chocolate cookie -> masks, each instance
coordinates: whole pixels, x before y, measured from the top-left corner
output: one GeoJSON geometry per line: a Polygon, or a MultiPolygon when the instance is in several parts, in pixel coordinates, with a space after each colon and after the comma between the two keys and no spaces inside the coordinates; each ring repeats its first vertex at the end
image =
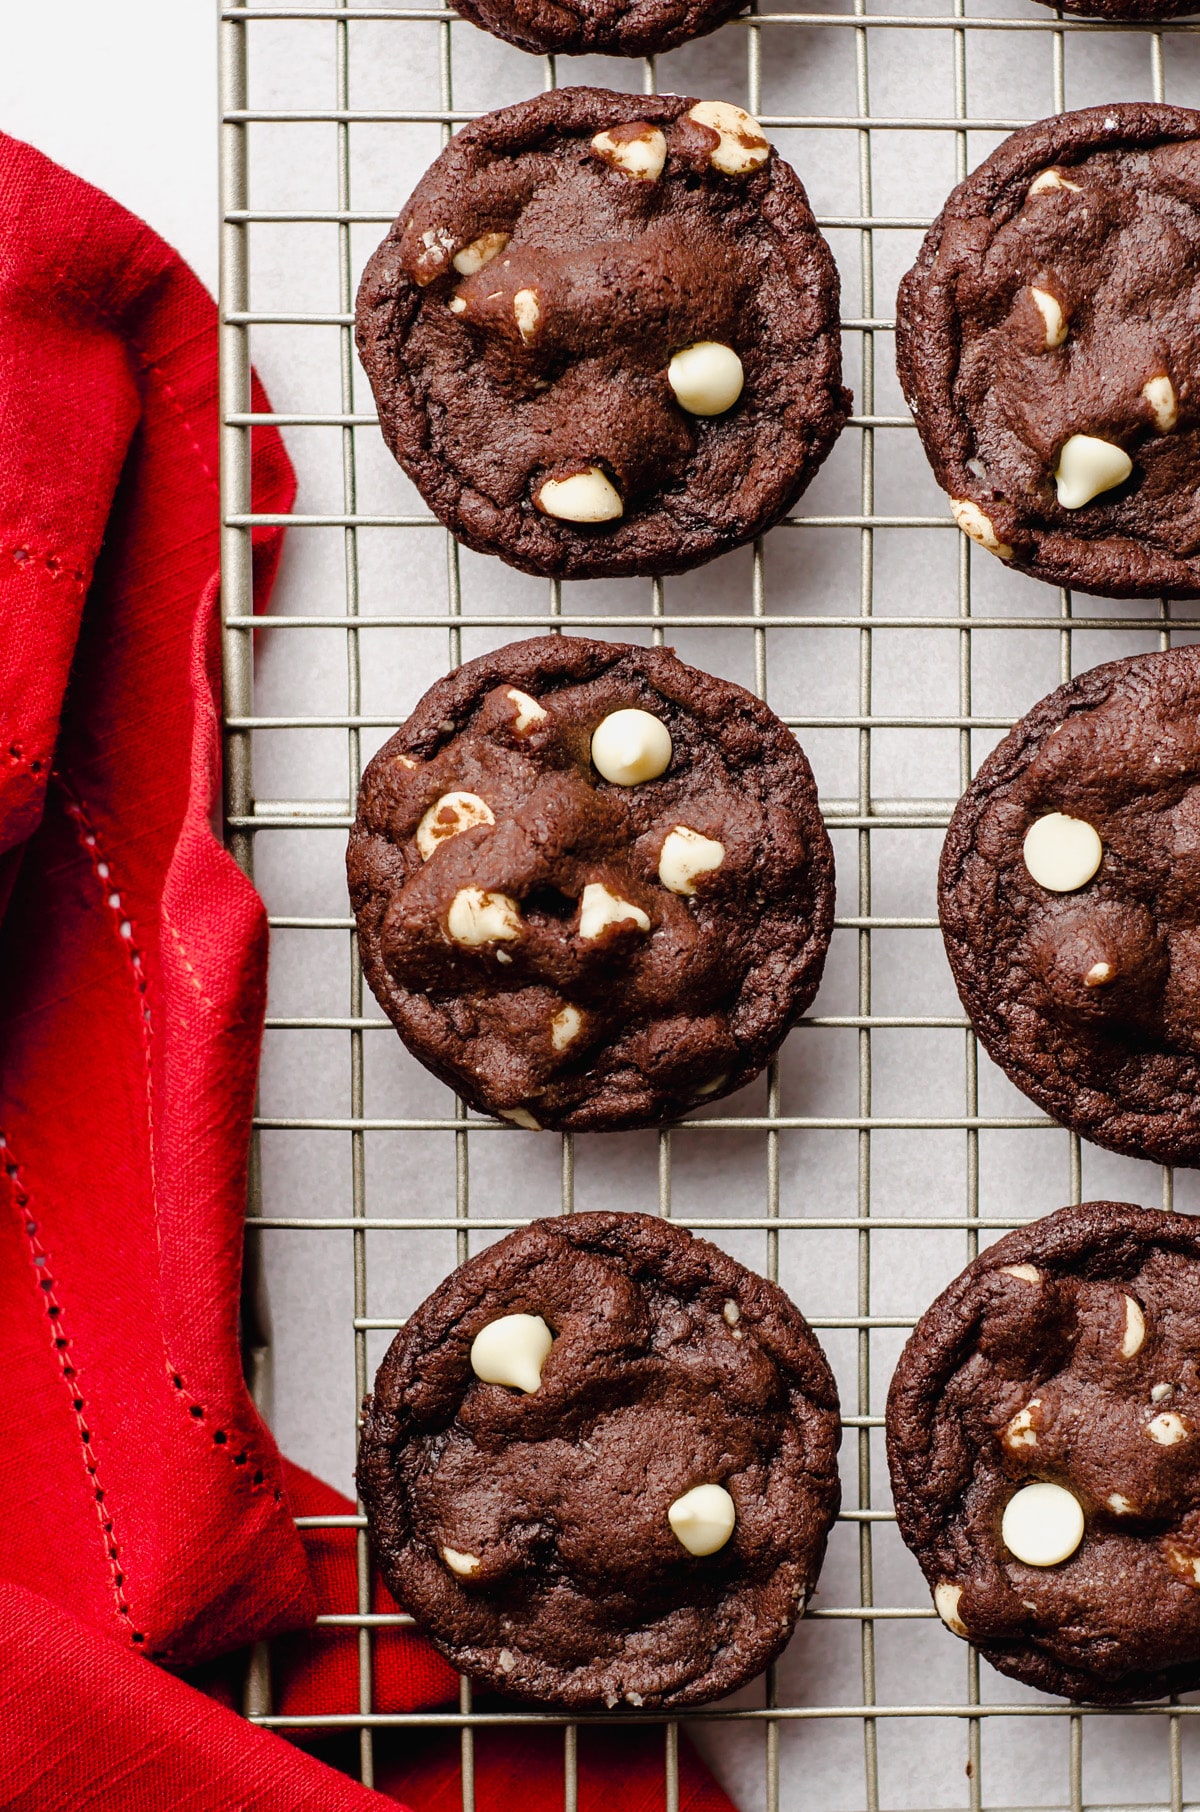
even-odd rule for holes
{"type": "Polygon", "coordinates": [[[1195,11],[1195,0],[1043,0],[1044,5],[1060,6],[1067,15],[1134,22],[1153,23],[1195,11]]]}
{"type": "Polygon", "coordinates": [[[377,1557],[391,1590],[454,1664],[490,1687],[567,1707],[675,1707],[717,1698],[762,1669],[784,1647],[817,1577],[840,1497],[836,1460],[840,1431],[836,1390],[827,1361],[802,1316],[780,1289],[672,1223],[638,1214],[585,1213],[536,1222],[490,1247],[451,1275],[408,1321],[387,1353],[366,1406],[358,1474],[377,1557]]]}
{"type": "Polygon", "coordinates": [[[1118,1703],[1200,1688],[1200,1224],[1181,1215],[1103,1201],[1064,1209],[1001,1239],[970,1265],[921,1318],[906,1348],[890,1388],[887,1415],[888,1448],[899,1531],[920,1562],[943,1620],[957,1635],[969,1637],[998,1670],[1073,1699],[1118,1703]]]}
{"type": "Polygon", "coordinates": [[[940,914],[947,952],[962,1001],[985,1048],[1016,1084],[1057,1119],[1103,1146],[1169,1163],[1200,1164],[1200,647],[1183,647],[1100,665],[1038,703],[983,765],[951,820],[940,863],[940,914]]]}
{"type": "Polygon", "coordinates": [[[739,687],[683,665],[670,650],[543,636],[472,661],[436,684],[365,770],[347,869],[366,978],[411,1051],[475,1107],[532,1126],[603,1130],[651,1124],[737,1089],[761,1069],[816,991],[832,927],[833,861],[808,764],[793,736],[765,705],[739,687]]]}
{"type": "Polygon", "coordinates": [[[837,273],[797,179],[747,114],[726,103],[568,87],[486,116],[460,131],[429,170],[364,272],[357,304],[357,339],[388,445],[440,519],[466,544],[531,572],[577,577],[680,572],[760,534],[789,509],[824,458],[844,421],[851,399],[841,387],[837,273]]]}
{"type": "Polygon", "coordinates": [[[1124,103],[1056,116],[1014,134],[953,192],[899,290],[896,354],[901,382],[938,481],[948,493],[958,526],[987,551],[1039,578],[1109,596],[1200,596],[1200,113],[1172,106],[1124,103]]]}
{"type": "Polygon", "coordinates": [[[626,56],[649,56],[661,53],[691,38],[708,33],[739,11],[743,0],[573,0],[569,6],[560,0],[451,0],[462,17],[533,54],[572,54],[601,53],[626,56]]]}

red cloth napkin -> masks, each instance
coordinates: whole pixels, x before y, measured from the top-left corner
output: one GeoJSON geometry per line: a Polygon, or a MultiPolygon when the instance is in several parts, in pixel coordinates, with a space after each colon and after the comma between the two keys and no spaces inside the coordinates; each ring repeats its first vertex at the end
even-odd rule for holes
{"type": "MultiPolygon", "coordinates": [[[[216,1812],[319,1807],[331,1812],[395,1805],[236,1714],[240,1647],[291,1630],[274,1645],[275,1710],[301,1719],[358,1709],[357,1631],[311,1624],[315,1613],[356,1608],[353,1531],[296,1531],[294,1514],[346,1513],[347,1500],[282,1460],[245,1391],[236,1339],[245,1169],[265,994],[266,926],[261,902],[212,834],[219,793],[217,594],[218,527],[215,309],[178,256],[128,213],[27,146],[0,134],[0,1195],[0,1803],[11,1812],[216,1812]],[[192,1665],[194,1685],[154,1662],[192,1665]]],[[[534,1812],[561,1804],[558,1746],[507,1731],[480,1737],[479,1804],[500,1809],[519,1790],[534,1812]]],[[[456,1676],[411,1628],[389,1628],[375,1642],[375,1708],[416,1711],[456,1698],[456,1676]]],[[[637,1812],[663,1803],[659,1742],[638,1732],[583,1757],[580,1804],[637,1812]]],[[[389,1780],[423,1811],[450,1807],[459,1792],[457,1743],[414,1746],[408,1732],[389,1780]]],[[[254,507],[288,510],[294,481],[278,435],[255,434],[254,507]]],[[[686,1812],[732,1812],[691,1758],[683,1764],[686,1812]]],[[[256,602],[266,600],[279,553],[277,531],[256,540],[256,602]]],[[[396,1608],[377,1584],[376,1609],[396,1608]]]]}

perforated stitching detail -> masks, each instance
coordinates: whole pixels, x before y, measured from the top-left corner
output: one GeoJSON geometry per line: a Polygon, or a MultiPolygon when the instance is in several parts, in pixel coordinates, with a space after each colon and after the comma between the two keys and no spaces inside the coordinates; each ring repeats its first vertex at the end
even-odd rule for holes
{"type": "MultiPolygon", "coordinates": [[[[132,1621],[132,1608],[125,1591],[126,1573],[114,1529],[114,1521],[101,1480],[94,1433],[87,1425],[87,1405],[75,1366],[71,1362],[71,1341],[65,1330],[62,1304],[58,1296],[55,1280],[49,1271],[50,1255],[40,1239],[38,1224],[32,1212],[28,1188],[6,1135],[0,1132],[0,1154],[15,1211],[19,1214],[29,1252],[35,1285],[41,1296],[60,1376],[67,1391],[79,1439],[81,1456],[91,1491],[106,1555],[117,1611],[121,1617],[132,1621]]],[[[144,1633],[130,1627],[130,1640],[137,1645],[145,1643],[144,1633]]]]}

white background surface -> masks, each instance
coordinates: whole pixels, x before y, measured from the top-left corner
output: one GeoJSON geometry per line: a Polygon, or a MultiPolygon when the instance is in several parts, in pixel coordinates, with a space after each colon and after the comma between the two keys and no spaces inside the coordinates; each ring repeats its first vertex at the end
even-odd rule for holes
{"type": "MultiPolygon", "coordinates": [[[[0,62],[0,122],[116,195],[181,248],[211,287],[216,279],[215,8],[206,0],[49,0],[7,11],[0,62]]],[[[276,1354],[275,1424],[286,1452],[348,1490],[355,1405],[350,1236],[311,1231],[267,1236],[276,1354]]],[[[817,1323],[861,1312],[858,1235],[805,1227],[806,1219],[855,1213],[858,1137],[852,1130],[780,1135],[780,1280],[817,1323]]],[[[748,551],[665,585],[672,640],[686,658],[752,684],[748,551]],[[709,631],[687,623],[701,612],[728,612],[737,625],[709,631]]],[[[854,613],[860,601],[860,531],[779,529],[765,543],[765,616],[854,613]]],[[[892,1220],[963,1212],[968,1175],[964,1132],[872,1134],[872,1210],[892,1220]]],[[[965,1036],[952,1028],[873,1032],[873,1112],[897,1117],[963,1113],[965,1036]]],[[[852,32],[787,26],[765,32],[764,113],[851,114],[857,110],[852,32]]],[[[784,715],[853,714],[860,706],[858,629],[768,630],[768,699],[784,715]]],[[[767,1143],[760,1132],[673,1135],[673,1210],[685,1218],[763,1213],[767,1143]]],[[[965,1805],[966,1725],[952,1719],[878,1723],[880,1802],[886,1809],[965,1805]]],[[[1039,1130],[980,1134],[980,1212],[1000,1218],[1041,1214],[1070,1199],[1072,1147],[1065,1133],[1039,1130]]],[[[482,1129],[470,1139],[470,1210],[502,1221],[558,1208],[562,1173],[558,1139],[482,1129]]],[[[348,1033],[275,1029],[267,1035],[262,1108],[267,1116],[344,1117],[349,1111],[348,1033]]],[[[1067,1805],[1068,1723],[1002,1719],[984,1725],[981,1788],[987,1806],[1067,1805]]],[[[346,636],[303,628],[259,637],[258,711],[335,715],[347,708],[346,636]]],[[[871,702],[877,715],[954,715],[960,707],[957,633],[877,630],[871,702]]],[[[254,229],[251,300],[265,312],[339,308],[336,228],[310,225],[254,229]]],[[[375,1214],[453,1216],[454,1135],[370,1132],[366,1144],[368,1206],[375,1214]]],[[[1050,34],[986,32],[967,39],[967,105],[975,117],[1031,119],[1053,107],[1050,34]]],[[[875,536],[875,614],[956,617],[958,536],[942,531],[879,529],[875,536]]],[[[315,1129],[263,1135],[264,1208],[305,1217],[349,1212],[349,1138],[315,1129]]],[[[359,532],[360,605],[365,614],[445,609],[446,541],[433,529],[359,532]]],[[[783,1726],[783,1808],[856,1808],[864,1803],[863,1729],[854,1719],[783,1726]]],[[[934,1622],[881,1620],[875,1625],[877,1688],[882,1703],[963,1703],[967,1652],[934,1622]]],[[[356,26],[351,95],[358,106],[436,108],[438,26],[356,26]]],[[[1167,1798],[1169,1745],[1162,1719],[1089,1721],[1082,1784],[1088,1802],[1125,1805],[1167,1798]]],[[[341,829],[262,834],[257,876],[274,914],[345,916],[341,829]]],[[[954,114],[950,33],[870,33],[870,101],[877,115],[954,114]]],[[[909,1229],[872,1235],[869,1308],[876,1317],[914,1317],[965,1262],[965,1235],[909,1229]]],[[[259,208],[321,208],[336,202],[332,126],[254,127],[251,200],[259,208]]],[[[333,106],[333,27],[310,24],[254,27],[251,98],[254,106],[333,106]]],[[[801,1028],[785,1047],[780,1092],[784,1114],[853,1118],[861,1106],[857,1031],[801,1028]]],[[[254,360],[279,410],[334,413],[341,407],[337,329],[265,327],[254,332],[254,360]]],[[[973,636],[973,711],[1015,717],[1059,679],[1060,636],[1033,630],[973,636]]],[[[349,1011],[346,931],[275,933],[271,1015],[345,1017],[349,1011]]],[[[954,133],[874,132],[874,207],[879,214],[932,217],[954,181],[954,133]]],[[[872,1012],[903,1017],[959,1013],[935,931],[874,932],[872,1012]]],[[[347,735],[333,730],[261,732],[254,757],[260,797],[346,804],[347,735]]],[[[364,632],[361,709],[394,725],[449,662],[444,628],[364,632]]],[[[858,1704],[864,1689],[858,1622],[805,1622],[779,1668],[782,1704],[858,1704]]],[[[656,1209],[660,1145],[646,1134],[575,1140],[575,1205],[656,1209]]],[[[437,126],[360,126],[353,129],[352,202],[392,214],[439,147],[437,126]]],[[[874,729],[873,793],[891,799],[951,798],[960,790],[957,731],[874,729]]],[[[454,1235],[371,1234],[368,1313],[392,1320],[408,1312],[455,1261],[454,1235]]],[[[1064,68],[1066,105],[1151,95],[1148,35],[1069,37],[1064,68]]],[[[873,833],[873,913],[930,916],[940,830],[873,833]]],[[[456,107],[484,109],[541,88],[542,64],[459,24],[453,27],[456,107]]],[[[294,530],[273,609],[290,617],[341,612],[346,562],[341,530],[294,530]]],[[[823,217],[860,209],[856,135],[801,129],[775,132],[823,217]]],[[[452,1103],[382,1028],[363,1035],[368,1115],[444,1116],[452,1103]]],[[[659,61],[658,85],[745,101],[745,26],[736,25],[659,61]]],[[[890,514],[946,514],[910,427],[876,433],[876,508],[890,514]]],[[[288,432],[304,512],[343,508],[341,434],[316,426],[288,432]]],[[[854,1332],[824,1329],[847,1409],[879,1415],[902,1328],[872,1333],[868,1392],[861,1397],[854,1332]]],[[[468,617],[546,608],[546,585],[464,554],[461,597],[468,617]]],[[[698,1740],[746,1811],[763,1803],[762,1731],[709,1725],[698,1740]]],[[[800,507],[800,514],[855,514],[861,506],[860,431],[850,428],[800,507]]],[[[973,556],[975,612],[1053,616],[1058,595],[973,556]]],[[[361,511],[421,508],[371,427],[355,431],[361,511]]],[[[856,730],[801,730],[825,800],[850,800],[860,784],[856,730]]],[[[876,1604],[927,1607],[917,1568],[886,1521],[872,1535],[876,1604]]],[[[1074,601],[1077,614],[1144,618],[1145,631],[1080,631],[1073,666],[1156,645],[1155,608],[1074,601]]],[[[1082,1193],[1161,1201],[1160,1171],[1084,1149],[1082,1193]]],[[[856,932],[838,930],[816,1015],[859,1012],[856,932]]],[[[859,1605],[859,1528],[836,1529],[817,1604],[859,1605]]],[[[564,586],[563,616],[615,609],[650,617],[648,583],[564,586]]],[[[874,312],[891,317],[896,283],[921,238],[910,230],[877,232],[874,312]]],[[[1196,38],[1167,39],[1166,98],[1200,103],[1196,38]]],[[[858,231],[832,229],[848,317],[865,313],[858,231]]],[[[560,78],[640,87],[641,64],[560,60],[560,78]]],[[[858,912],[856,836],[836,829],[840,915],[858,912]]],[[[1029,1107],[981,1058],[981,1111],[1021,1117],[1029,1107]]],[[[878,334],[876,412],[902,416],[889,334],[878,334]]],[[[871,1505],[889,1507],[881,1436],[868,1436],[871,1505]]],[[[983,1699],[1018,1706],[1035,1697],[983,1668],[983,1699]]],[[[762,1232],[720,1232],[735,1255],[764,1267],[762,1232]]],[[[463,633],[465,657],[522,633],[483,626],[463,633]]],[[[1032,0],[989,0],[987,17],[1043,18],[1032,0]]],[[[847,1506],[859,1504],[858,1435],[844,1444],[847,1506]]],[[[382,233],[382,223],[353,229],[353,277],[382,233]]],[[[762,1084],[717,1109],[723,1117],[764,1111],[762,1084]]],[[[858,334],[846,335],[847,379],[863,397],[858,334]]],[[[971,134],[972,165],[1002,135],[971,134]]],[[[370,412],[370,392],[359,376],[354,407],[370,412]]],[[[1184,1178],[1176,1200],[1195,1206],[1193,1179],[1184,1178]]],[[[973,736],[976,765],[997,733],[973,736]]],[[[364,757],[386,731],[363,732],[364,757]]]]}

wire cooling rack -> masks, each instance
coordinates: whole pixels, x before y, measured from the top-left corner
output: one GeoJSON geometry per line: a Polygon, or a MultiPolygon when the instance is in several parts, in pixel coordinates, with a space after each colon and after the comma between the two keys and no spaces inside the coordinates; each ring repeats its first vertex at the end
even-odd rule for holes
{"type": "MultiPolygon", "coordinates": [[[[264,891],[273,924],[270,1004],[252,1177],[246,1329],[256,1391],[273,1418],[287,1451],[348,1489],[358,1405],[392,1331],[453,1264],[531,1215],[609,1204],[669,1213],[783,1283],[821,1333],[842,1387],[845,1502],[817,1597],[786,1655],[764,1678],[716,1708],[650,1723],[663,1730],[664,1812],[678,1812],[681,1724],[746,1812],[1183,1806],[1199,1704],[1083,1712],[1004,1681],[943,1630],[893,1526],[881,1435],[885,1389],[905,1332],[940,1288],[998,1231],[1088,1194],[1192,1206],[1191,1179],[1095,1152],[1035,1113],[980,1054],[950,985],[936,930],[933,882],[943,825],[978,761],[1037,696],[1094,661],[1196,635],[1197,607],[1075,599],[1001,569],[958,535],[931,480],[893,375],[894,285],[947,192],[1008,130],[1063,107],[1131,97],[1200,102],[1200,24],[1141,29],[1067,20],[1030,0],[917,0],[902,14],[842,0],[805,13],[763,10],[660,60],[535,59],[490,40],[444,9],[360,4],[220,7],[226,828],[230,848],[264,891]],[[339,865],[362,763],[445,667],[517,636],[550,628],[661,643],[755,688],[797,730],[813,760],[838,859],[839,909],[826,984],[769,1075],[727,1103],[658,1134],[538,1136],[471,1115],[407,1057],[363,989],[339,865]],[[754,547],[670,581],[547,585],[456,548],[385,454],[351,338],[357,273],[422,171],[461,121],[560,80],[721,95],[747,105],[802,174],[842,269],[846,362],[856,413],[797,514],[754,547]],[[300,498],[271,615],[251,618],[251,530],[249,471],[254,427],[282,426],[300,474],[300,498]],[[251,414],[252,357],[279,413],[251,414]]],[[[464,1680],[459,1711],[397,1718],[372,1709],[372,1616],[362,1518],[357,1609],[325,1620],[359,1631],[359,1695],[323,1721],[358,1735],[361,1778],[373,1780],[375,1742],[390,1725],[460,1731],[464,1812],[474,1812],[474,1751],[494,1726],[534,1720],[562,1728],[564,1812],[577,1807],[576,1722],[525,1710],[476,1712],[464,1680]]],[[[266,1649],[251,1667],[247,1711],[275,1728],[266,1649]]]]}

